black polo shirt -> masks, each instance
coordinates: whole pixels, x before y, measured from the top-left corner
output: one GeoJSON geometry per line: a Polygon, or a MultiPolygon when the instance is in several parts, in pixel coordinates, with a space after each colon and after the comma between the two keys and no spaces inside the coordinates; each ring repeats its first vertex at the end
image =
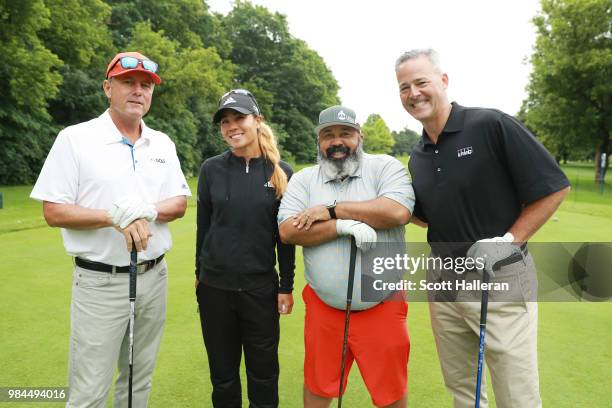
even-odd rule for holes
{"type": "Polygon", "coordinates": [[[416,196],[415,215],[428,223],[428,242],[470,243],[481,239],[504,235],[514,223],[521,213],[523,206],[569,186],[569,181],[553,158],[537,139],[516,119],[498,110],[462,107],[453,101],[450,116],[435,145],[424,130],[420,141],[412,150],[409,167],[416,196]]]}

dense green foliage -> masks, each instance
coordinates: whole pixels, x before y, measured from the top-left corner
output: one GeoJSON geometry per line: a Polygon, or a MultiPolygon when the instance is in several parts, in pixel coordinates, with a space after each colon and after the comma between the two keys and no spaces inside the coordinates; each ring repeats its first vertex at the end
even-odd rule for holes
{"type": "Polygon", "coordinates": [[[364,150],[369,153],[378,154],[390,154],[395,143],[395,141],[390,131],[383,118],[377,114],[370,114],[368,117],[362,127],[362,132],[364,136],[364,150]]]}
{"type": "Polygon", "coordinates": [[[601,153],[606,152],[607,156],[604,169],[608,167],[608,161],[612,148],[610,141],[612,129],[612,46],[612,0],[541,0],[542,11],[533,21],[537,30],[537,39],[531,61],[533,67],[528,88],[529,95],[521,110],[520,116],[558,159],[581,159],[585,157],[595,158],[596,179],[604,177],[600,169],[601,153]]]}
{"type": "Polygon", "coordinates": [[[392,150],[392,154],[395,156],[409,155],[413,147],[420,140],[420,135],[416,132],[406,127],[404,129],[398,132],[393,131],[392,134],[395,143],[392,150]]]}
{"type": "Polygon", "coordinates": [[[221,94],[231,88],[248,88],[256,95],[266,118],[277,132],[285,158],[311,162],[315,156],[314,123],[320,110],[338,102],[338,84],[320,56],[290,34],[285,16],[239,0],[227,16],[211,13],[204,0],[19,0],[0,0],[0,43],[5,55],[0,70],[0,184],[20,184],[33,182],[59,129],[100,115],[108,105],[101,88],[106,65],[117,51],[138,50],[159,64],[163,83],[156,88],[151,109],[146,119],[150,126],[166,133],[175,141],[184,172],[195,175],[202,160],[223,150],[224,145],[211,118],[221,94]]]}

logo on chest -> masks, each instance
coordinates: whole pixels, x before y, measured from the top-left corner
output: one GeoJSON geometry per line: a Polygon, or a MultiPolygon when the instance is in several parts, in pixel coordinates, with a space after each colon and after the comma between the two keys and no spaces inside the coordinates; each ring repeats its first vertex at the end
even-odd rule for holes
{"type": "Polygon", "coordinates": [[[473,148],[472,146],[468,146],[468,147],[458,149],[457,152],[457,157],[460,158],[464,157],[469,156],[473,153],[473,148]]]}
{"type": "Polygon", "coordinates": [[[151,161],[154,162],[161,164],[165,164],[166,162],[166,160],[162,158],[151,158],[151,161]]]}

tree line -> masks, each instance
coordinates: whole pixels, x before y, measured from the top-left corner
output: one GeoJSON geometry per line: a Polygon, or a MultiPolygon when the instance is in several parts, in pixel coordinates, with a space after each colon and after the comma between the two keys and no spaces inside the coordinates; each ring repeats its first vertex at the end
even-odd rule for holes
{"type": "Polygon", "coordinates": [[[203,158],[219,153],[225,148],[211,120],[221,94],[229,89],[240,87],[250,89],[257,97],[264,115],[272,125],[280,141],[284,157],[300,161],[312,160],[317,152],[313,129],[320,110],[339,102],[337,82],[321,57],[301,40],[290,35],[285,16],[247,2],[237,1],[232,11],[226,16],[211,12],[203,0],[19,0],[0,0],[0,43],[5,55],[0,70],[0,184],[30,183],[34,181],[57,133],[61,128],[96,117],[107,108],[107,103],[101,87],[107,63],[117,51],[139,50],[159,64],[163,83],[156,89],[153,104],[146,120],[151,127],[166,132],[176,144],[184,172],[195,175],[203,158]]]}
{"type": "Polygon", "coordinates": [[[532,71],[527,89],[529,97],[524,101],[518,116],[559,160],[594,160],[595,182],[604,180],[612,148],[612,64],[612,0],[541,0],[541,12],[533,20],[537,35],[533,53],[531,57],[532,71]]]}
{"type": "MultiPolygon", "coordinates": [[[[303,41],[291,35],[285,17],[245,1],[237,1],[227,16],[211,12],[203,0],[0,0],[0,43],[6,55],[0,68],[0,184],[21,184],[34,182],[59,129],[94,118],[106,109],[107,103],[101,87],[107,63],[117,51],[137,49],[159,64],[163,83],[155,91],[154,102],[146,119],[149,125],[168,134],[174,140],[185,174],[196,174],[201,161],[224,150],[225,146],[211,120],[221,94],[231,88],[247,88],[255,94],[266,119],[272,126],[279,140],[284,158],[291,161],[312,162],[316,156],[316,143],[313,129],[321,110],[339,102],[337,82],[321,57],[303,41]]],[[[394,141],[383,123],[387,132],[378,139],[384,147],[369,143],[374,150],[388,152],[394,141]]]]}
{"type": "MultiPolygon", "coordinates": [[[[146,119],[150,126],[165,132],[174,140],[185,174],[196,174],[201,161],[224,150],[225,146],[211,120],[221,94],[229,89],[240,87],[249,89],[257,96],[262,112],[275,131],[285,160],[310,163],[316,158],[316,142],[313,130],[320,110],[339,102],[338,83],[322,58],[302,40],[291,36],[285,16],[240,0],[226,16],[211,12],[204,0],[0,0],[0,43],[5,57],[0,67],[0,185],[33,183],[58,131],[64,127],[96,117],[108,106],[100,85],[108,62],[118,50],[139,50],[159,64],[163,83],[155,91],[154,102],[146,119]]],[[[610,142],[612,85],[612,2],[608,0],[541,0],[542,12],[533,19],[537,32],[527,97],[517,115],[558,159],[595,159],[596,179],[604,179],[612,147],[610,142]]],[[[391,133],[380,114],[371,114],[363,124],[364,147],[367,152],[407,155],[420,137],[408,128],[391,133]]]]}

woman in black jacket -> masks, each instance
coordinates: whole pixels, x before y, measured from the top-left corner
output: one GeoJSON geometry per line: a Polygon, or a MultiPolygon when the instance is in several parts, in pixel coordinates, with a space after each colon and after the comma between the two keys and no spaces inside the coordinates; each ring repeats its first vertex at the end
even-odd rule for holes
{"type": "Polygon", "coordinates": [[[295,246],[280,243],[276,218],[280,201],[293,170],[281,160],[272,130],[264,122],[255,98],[249,91],[238,89],[224,94],[219,102],[219,107],[213,118],[230,150],[220,155],[207,159],[201,167],[198,185],[196,258],[196,294],[198,299],[202,332],[207,352],[213,389],[212,398],[214,407],[242,407],[239,370],[243,349],[247,374],[248,396],[251,407],[278,407],[278,374],[279,314],[291,314],[293,303],[292,293],[295,263],[295,246]],[[275,269],[277,249],[280,279],[275,269]]]}

